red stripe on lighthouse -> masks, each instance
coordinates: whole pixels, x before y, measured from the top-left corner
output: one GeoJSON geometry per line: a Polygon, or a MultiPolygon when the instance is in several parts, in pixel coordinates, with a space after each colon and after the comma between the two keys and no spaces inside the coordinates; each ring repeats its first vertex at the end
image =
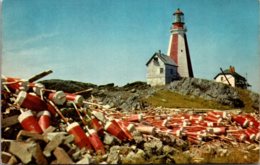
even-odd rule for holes
{"type": "Polygon", "coordinates": [[[176,64],[178,64],[178,34],[173,34],[170,48],[170,58],[175,61],[176,64]]]}

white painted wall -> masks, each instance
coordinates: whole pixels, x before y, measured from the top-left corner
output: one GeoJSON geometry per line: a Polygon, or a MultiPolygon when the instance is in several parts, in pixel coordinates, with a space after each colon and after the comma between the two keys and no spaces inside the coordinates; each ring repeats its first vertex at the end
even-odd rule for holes
{"type": "Polygon", "coordinates": [[[176,29],[172,29],[172,34],[171,34],[169,43],[168,50],[167,54],[170,56],[170,52],[172,44],[172,40],[173,34],[178,34],[178,66],[178,72],[181,77],[189,77],[188,65],[187,58],[187,53],[185,47],[185,41],[184,34],[186,31],[186,29],[180,30],[176,29]]]}
{"type": "Polygon", "coordinates": [[[152,86],[155,86],[164,85],[171,82],[172,80],[177,78],[177,67],[168,65],[166,65],[156,56],[154,56],[158,58],[158,63],[154,62],[154,59],[151,60],[147,67],[147,83],[152,86]],[[163,70],[163,73],[160,73],[160,68],[164,69],[163,70]],[[173,70],[173,74],[171,74],[171,69],[173,70]]]}
{"type": "Polygon", "coordinates": [[[188,65],[187,60],[187,54],[186,50],[185,45],[184,33],[178,33],[178,71],[181,77],[189,77],[188,65]]]}
{"type": "MultiPolygon", "coordinates": [[[[220,75],[218,76],[217,76],[215,80],[216,82],[220,82],[225,84],[229,84],[228,83],[225,77],[223,76],[225,75],[220,75]]],[[[235,78],[231,75],[226,75],[226,76],[232,87],[235,87],[235,78]]]]}
{"type": "Polygon", "coordinates": [[[150,62],[147,67],[147,83],[152,86],[161,85],[165,85],[165,66],[163,62],[156,56],[154,56],[158,58],[158,64],[153,58],[150,62]],[[160,73],[160,68],[163,68],[163,73],[160,73]]]}

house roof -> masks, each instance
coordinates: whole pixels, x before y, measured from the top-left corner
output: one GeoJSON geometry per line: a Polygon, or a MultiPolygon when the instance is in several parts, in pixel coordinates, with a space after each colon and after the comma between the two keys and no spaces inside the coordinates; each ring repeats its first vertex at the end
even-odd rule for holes
{"type": "MultiPolygon", "coordinates": [[[[235,79],[239,79],[245,81],[247,81],[245,78],[236,72],[231,72],[230,69],[227,69],[223,71],[225,75],[232,75],[235,79]]],[[[222,72],[218,73],[214,78],[215,80],[219,75],[223,75],[223,74],[222,72]]]]}
{"type": "Polygon", "coordinates": [[[160,53],[157,52],[155,53],[154,54],[151,58],[150,58],[146,64],[147,66],[154,57],[155,56],[157,55],[164,64],[168,65],[177,66],[177,64],[169,57],[171,56],[168,56],[159,52],[160,53]]]}

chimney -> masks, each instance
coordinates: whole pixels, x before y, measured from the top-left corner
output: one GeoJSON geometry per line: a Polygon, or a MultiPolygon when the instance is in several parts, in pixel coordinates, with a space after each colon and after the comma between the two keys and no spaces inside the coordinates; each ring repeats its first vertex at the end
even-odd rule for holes
{"type": "Polygon", "coordinates": [[[229,70],[231,72],[229,73],[234,73],[235,71],[235,67],[234,66],[230,66],[229,70]]]}
{"type": "Polygon", "coordinates": [[[161,50],[158,51],[161,56],[161,50]]]}

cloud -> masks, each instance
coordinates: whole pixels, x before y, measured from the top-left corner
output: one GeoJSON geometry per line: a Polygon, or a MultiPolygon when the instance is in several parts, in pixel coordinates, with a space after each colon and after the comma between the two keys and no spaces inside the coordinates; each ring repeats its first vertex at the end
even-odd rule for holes
{"type": "Polygon", "coordinates": [[[12,41],[5,41],[5,40],[3,41],[4,45],[3,51],[5,52],[3,53],[10,51],[17,51],[21,49],[25,49],[23,48],[33,45],[31,44],[39,43],[43,42],[45,40],[56,36],[60,34],[57,32],[53,32],[51,33],[45,33],[34,36],[29,38],[12,41]]]}
{"type": "Polygon", "coordinates": [[[4,54],[2,58],[2,73],[5,75],[15,76],[22,77],[27,77],[39,72],[48,68],[48,60],[50,60],[46,58],[46,55],[50,53],[51,49],[48,47],[43,47],[41,48],[35,48],[25,49],[17,51],[9,51],[4,54]]]}

